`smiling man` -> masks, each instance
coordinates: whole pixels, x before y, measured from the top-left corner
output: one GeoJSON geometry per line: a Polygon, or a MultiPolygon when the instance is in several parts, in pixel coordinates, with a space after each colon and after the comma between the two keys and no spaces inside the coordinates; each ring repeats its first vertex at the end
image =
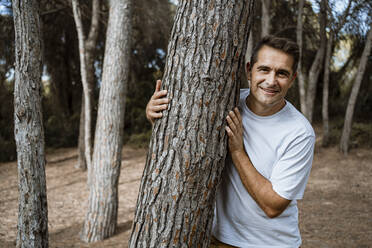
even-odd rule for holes
{"type": "MultiPolygon", "coordinates": [[[[250,63],[247,63],[247,77],[250,82],[250,89],[241,89],[239,105],[240,111],[236,108],[228,113],[226,130],[228,137],[229,155],[217,195],[211,247],[238,247],[261,248],[275,247],[280,248],[297,248],[302,244],[298,224],[298,217],[297,200],[302,198],[312,165],[315,136],[312,127],[303,115],[285,99],[288,90],[292,85],[295,79],[299,53],[297,44],[287,39],[271,36],[267,36],[262,39],[254,49],[250,63]]],[[[168,100],[165,96],[167,91],[159,91],[161,82],[157,82],[157,88],[146,109],[146,114],[151,123],[156,118],[160,118],[162,110],[166,109],[168,100]]]]}

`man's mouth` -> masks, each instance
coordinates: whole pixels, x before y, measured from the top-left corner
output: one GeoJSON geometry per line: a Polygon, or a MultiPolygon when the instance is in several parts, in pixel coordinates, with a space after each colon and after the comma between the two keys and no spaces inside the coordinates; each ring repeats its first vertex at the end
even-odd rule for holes
{"type": "Polygon", "coordinates": [[[264,91],[266,94],[273,95],[279,92],[279,90],[274,89],[270,88],[266,88],[260,87],[260,89],[264,91]]]}

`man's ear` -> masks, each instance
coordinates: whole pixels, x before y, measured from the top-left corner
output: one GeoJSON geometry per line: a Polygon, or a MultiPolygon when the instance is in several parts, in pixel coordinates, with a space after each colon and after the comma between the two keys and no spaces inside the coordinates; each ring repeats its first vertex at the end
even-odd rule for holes
{"type": "Polygon", "coordinates": [[[297,76],[297,72],[295,72],[292,77],[291,80],[290,86],[291,88],[297,76]]]}

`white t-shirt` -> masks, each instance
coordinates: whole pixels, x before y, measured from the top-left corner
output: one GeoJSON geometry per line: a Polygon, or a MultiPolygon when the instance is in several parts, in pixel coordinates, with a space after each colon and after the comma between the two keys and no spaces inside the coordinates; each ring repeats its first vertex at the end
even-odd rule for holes
{"type": "Polygon", "coordinates": [[[217,193],[215,213],[212,234],[220,241],[238,247],[267,248],[271,247],[286,248],[298,247],[302,244],[298,224],[298,212],[296,199],[302,199],[312,165],[315,136],[313,129],[305,117],[289,102],[278,112],[270,116],[258,116],[249,110],[245,102],[246,98],[249,94],[249,89],[241,89],[240,98],[240,104],[244,133],[244,147],[252,163],[260,174],[270,181],[275,192],[284,198],[292,200],[282,214],[274,218],[269,218],[249,194],[243,185],[237,171],[229,158],[222,176],[222,180],[217,193]]]}

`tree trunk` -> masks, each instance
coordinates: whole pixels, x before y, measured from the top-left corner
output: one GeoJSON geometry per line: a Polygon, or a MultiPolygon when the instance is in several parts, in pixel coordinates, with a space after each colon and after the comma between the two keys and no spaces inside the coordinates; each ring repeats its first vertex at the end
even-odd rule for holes
{"type": "Polygon", "coordinates": [[[94,148],[92,168],[91,173],[88,173],[89,179],[89,198],[88,209],[81,237],[86,242],[94,242],[112,236],[115,232],[117,224],[118,196],[118,182],[120,173],[122,144],[123,138],[125,101],[126,87],[128,79],[130,50],[131,30],[131,2],[128,0],[111,0],[110,4],[109,17],[106,38],[106,46],[103,70],[102,82],[100,94],[94,148]]]}
{"type": "Polygon", "coordinates": [[[323,129],[323,135],[322,146],[324,147],[328,146],[329,142],[329,135],[330,137],[329,130],[329,82],[330,66],[330,62],[333,52],[333,41],[339,32],[346,22],[347,18],[350,14],[350,10],[352,2],[352,0],[349,0],[346,8],[341,16],[337,25],[335,29],[332,29],[332,17],[330,17],[330,22],[329,26],[331,30],[329,34],[329,38],[327,42],[326,55],[325,60],[323,84],[323,94],[322,107],[323,129]]]}
{"type": "MultiPolygon", "coordinates": [[[[254,46],[254,39],[252,30],[250,30],[247,47],[245,55],[245,64],[250,61],[252,54],[254,46]]],[[[241,81],[241,87],[244,88],[250,88],[250,81],[247,79],[246,74],[246,68],[243,72],[243,69],[240,77],[241,81]]]]}
{"type": "Polygon", "coordinates": [[[19,205],[18,222],[17,247],[48,247],[48,216],[46,186],[45,171],[44,138],[44,133],[42,121],[41,98],[42,47],[40,29],[39,6],[39,2],[34,0],[24,1],[14,0],[12,5],[14,18],[15,32],[15,57],[16,61],[14,97],[15,138],[17,147],[17,155],[19,190],[19,205]]]}
{"type": "MultiPolygon", "coordinates": [[[[94,119],[93,118],[93,107],[96,106],[96,102],[94,98],[94,91],[96,79],[95,76],[94,60],[96,49],[99,30],[99,12],[100,0],[93,0],[92,5],[92,13],[90,29],[88,37],[84,42],[85,50],[84,56],[86,65],[85,67],[86,73],[86,77],[88,89],[90,102],[90,120],[94,119]]],[[[85,156],[85,108],[84,93],[83,91],[82,100],[82,104],[80,118],[79,134],[78,143],[78,162],[75,167],[84,170],[87,168],[85,156]]],[[[94,130],[94,126],[90,125],[90,133],[93,134],[92,130],[94,130]]]]}
{"type": "Polygon", "coordinates": [[[323,135],[322,146],[325,147],[328,145],[329,141],[329,115],[328,111],[329,107],[328,108],[329,88],[329,82],[330,66],[330,62],[332,54],[333,35],[334,35],[332,31],[331,30],[327,43],[326,54],[324,66],[323,88],[322,108],[323,128],[323,135]]]}
{"type": "Polygon", "coordinates": [[[171,100],[168,110],[163,112],[163,117],[155,123],[140,188],[129,247],[133,248],[148,247],[209,247],[216,190],[225,162],[227,151],[227,136],[224,129],[226,115],[237,103],[239,95],[239,71],[244,69],[244,59],[250,26],[252,21],[253,1],[212,1],[202,0],[188,1],[184,0],[179,3],[169,44],[165,71],[162,86],[168,90],[168,96],[171,100]]]}
{"type": "Polygon", "coordinates": [[[85,110],[84,95],[84,91],[82,94],[81,107],[79,124],[79,128],[78,147],[78,161],[76,165],[75,164],[75,168],[83,170],[86,170],[87,168],[85,153],[85,128],[85,115],[84,108],[85,110]]]}
{"type": "Polygon", "coordinates": [[[326,13],[328,1],[326,0],[322,0],[320,4],[320,11],[319,15],[320,21],[320,33],[321,43],[320,47],[317,52],[309,73],[307,90],[306,97],[306,110],[305,115],[311,124],[313,117],[313,111],[316,94],[317,83],[322,66],[322,62],[324,58],[326,43],[326,20],[327,16],[326,13]]]}
{"type": "Polygon", "coordinates": [[[261,37],[267,36],[270,32],[270,10],[271,0],[263,0],[261,1],[262,9],[261,26],[261,37]]]}
{"type": "Polygon", "coordinates": [[[304,3],[305,0],[299,0],[299,7],[297,21],[297,25],[296,34],[297,42],[299,46],[299,52],[300,50],[299,57],[298,68],[297,68],[299,88],[300,104],[301,111],[304,115],[306,112],[306,97],[305,82],[305,78],[304,74],[302,70],[302,58],[303,40],[303,36],[302,38],[303,32],[303,24],[302,19],[304,3]]]}
{"type": "Polygon", "coordinates": [[[351,130],[354,110],[358,94],[363,77],[366,67],[369,55],[371,51],[372,35],[372,24],[371,22],[369,31],[366,42],[358,68],[357,75],[354,83],[352,89],[349,99],[346,111],[345,118],[340,144],[340,149],[343,154],[347,155],[348,151],[348,146],[351,130]]]}

